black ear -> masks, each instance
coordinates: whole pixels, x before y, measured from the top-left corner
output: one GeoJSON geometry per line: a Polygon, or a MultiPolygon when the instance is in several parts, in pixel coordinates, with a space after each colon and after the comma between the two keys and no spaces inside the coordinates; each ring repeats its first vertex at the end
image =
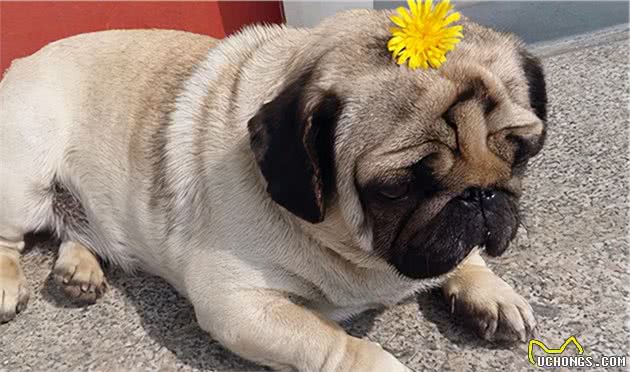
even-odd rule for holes
{"type": "Polygon", "coordinates": [[[547,118],[547,97],[544,73],[540,60],[525,50],[520,50],[521,62],[529,87],[529,96],[530,104],[537,116],[544,122],[547,118]]]}
{"type": "Polygon", "coordinates": [[[326,196],[334,189],[334,139],[335,125],[342,105],[336,94],[309,89],[312,74],[307,73],[285,87],[277,97],[264,105],[248,123],[251,147],[262,174],[267,182],[267,191],[273,200],[294,214],[311,223],[321,222],[324,217],[326,196]]]}

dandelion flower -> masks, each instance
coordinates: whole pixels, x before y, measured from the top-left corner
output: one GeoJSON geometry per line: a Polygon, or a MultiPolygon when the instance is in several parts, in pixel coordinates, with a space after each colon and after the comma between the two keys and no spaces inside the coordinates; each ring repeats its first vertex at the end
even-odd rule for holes
{"type": "Polygon", "coordinates": [[[453,8],[449,0],[444,0],[434,6],[432,0],[407,0],[409,10],[402,7],[397,8],[398,15],[392,15],[391,20],[397,27],[391,27],[392,37],[388,42],[388,49],[392,54],[397,63],[401,65],[407,62],[411,69],[421,68],[425,69],[429,67],[437,68],[446,60],[445,54],[454,49],[456,44],[460,42],[463,35],[461,25],[450,25],[460,19],[460,13],[456,12],[449,13],[453,8]]]}

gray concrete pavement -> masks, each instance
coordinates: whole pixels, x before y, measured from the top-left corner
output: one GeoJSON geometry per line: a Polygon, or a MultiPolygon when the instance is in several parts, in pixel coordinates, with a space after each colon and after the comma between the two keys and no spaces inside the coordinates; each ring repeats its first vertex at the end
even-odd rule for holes
{"type": "MultiPolygon", "coordinates": [[[[630,320],[627,306],[630,281],[628,223],[628,148],[629,50],[626,30],[615,30],[601,35],[541,46],[537,49],[544,55],[551,103],[548,142],[541,155],[534,160],[525,184],[524,225],[511,249],[502,257],[489,260],[496,271],[531,302],[540,324],[540,338],[550,346],[557,347],[570,335],[575,335],[585,348],[586,354],[594,356],[629,354],[630,320]]],[[[111,269],[108,277],[113,288],[95,305],[84,308],[70,306],[46,279],[53,261],[45,243],[41,243],[25,256],[25,267],[33,292],[29,308],[13,322],[0,326],[0,371],[173,371],[257,371],[262,369],[235,356],[218,345],[196,325],[191,306],[161,280],[141,274],[133,277],[111,269]]],[[[483,342],[462,325],[461,319],[452,318],[437,294],[420,295],[384,312],[369,312],[347,326],[350,332],[379,342],[415,370],[450,371],[526,370],[531,368],[527,361],[527,345],[505,346],[483,342]]]]}

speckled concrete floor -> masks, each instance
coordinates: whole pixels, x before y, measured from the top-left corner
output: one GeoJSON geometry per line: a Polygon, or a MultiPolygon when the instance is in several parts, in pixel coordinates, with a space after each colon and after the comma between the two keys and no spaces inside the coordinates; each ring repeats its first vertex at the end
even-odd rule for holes
{"type": "MultiPolygon", "coordinates": [[[[608,35],[546,46],[538,49],[545,57],[551,103],[549,139],[542,155],[535,159],[525,185],[524,226],[512,248],[503,257],[490,260],[492,267],[532,303],[540,325],[540,339],[556,348],[570,335],[575,335],[585,348],[585,353],[594,356],[628,354],[630,322],[627,306],[629,297],[628,178],[628,58],[627,32],[622,30],[608,35]]],[[[47,280],[52,258],[43,248],[51,244],[41,243],[25,256],[25,268],[34,293],[28,309],[13,322],[0,326],[0,371],[90,370],[95,371],[255,371],[263,369],[240,359],[224,349],[198,328],[190,305],[161,280],[143,275],[129,276],[114,270],[108,274],[113,288],[98,304],[85,308],[71,307],[47,280]]],[[[350,332],[377,340],[415,370],[455,371],[524,370],[529,369],[526,344],[509,347],[484,343],[463,327],[460,320],[451,318],[436,294],[423,294],[387,311],[367,313],[348,326],[350,332]]]]}

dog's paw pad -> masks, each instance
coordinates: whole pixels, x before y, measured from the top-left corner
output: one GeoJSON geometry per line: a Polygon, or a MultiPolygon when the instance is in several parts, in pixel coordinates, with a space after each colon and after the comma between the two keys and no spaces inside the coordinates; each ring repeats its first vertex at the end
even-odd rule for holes
{"type": "Polygon", "coordinates": [[[10,257],[0,255],[0,323],[4,323],[13,319],[19,313],[26,309],[30,295],[28,284],[19,266],[19,262],[10,257]]]}
{"type": "Polygon", "coordinates": [[[53,271],[53,277],[67,295],[73,299],[81,302],[94,303],[97,299],[101,297],[108,287],[104,274],[96,257],[84,248],[80,246],[80,250],[62,247],[59,257],[56,262],[53,271]]]}
{"type": "Polygon", "coordinates": [[[476,332],[482,338],[489,341],[509,342],[524,341],[533,336],[536,328],[536,321],[531,307],[525,299],[521,296],[508,284],[491,272],[473,272],[471,277],[444,288],[444,293],[450,304],[451,312],[461,315],[464,319],[476,332]]]}

